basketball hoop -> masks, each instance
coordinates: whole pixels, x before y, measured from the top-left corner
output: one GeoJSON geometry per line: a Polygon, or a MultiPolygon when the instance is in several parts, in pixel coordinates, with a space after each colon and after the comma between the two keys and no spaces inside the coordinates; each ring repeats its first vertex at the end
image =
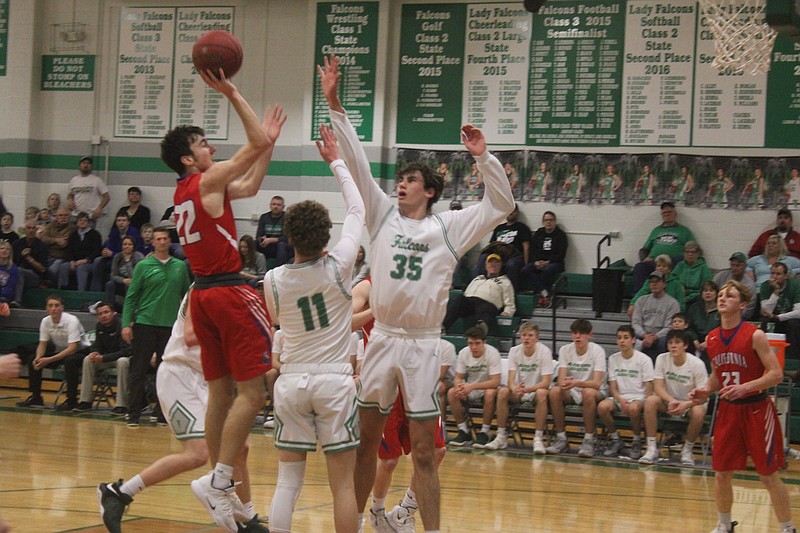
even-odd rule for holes
{"type": "Polygon", "coordinates": [[[715,58],[712,65],[720,71],[728,71],[732,74],[738,74],[747,71],[753,75],[769,72],[771,53],[777,34],[765,21],[765,0],[700,0],[701,10],[715,38],[715,58]]]}

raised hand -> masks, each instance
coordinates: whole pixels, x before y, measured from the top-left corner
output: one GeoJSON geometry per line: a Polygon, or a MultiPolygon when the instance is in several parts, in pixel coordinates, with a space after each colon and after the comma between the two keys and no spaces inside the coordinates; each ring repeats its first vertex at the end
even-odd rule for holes
{"type": "Polygon", "coordinates": [[[217,75],[210,70],[200,71],[199,73],[204,82],[211,88],[229,98],[237,91],[236,87],[226,78],[223,70],[220,68],[217,75]]]}
{"type": "Polygon", "coordinates": [[[322,90],[330,108],[336,111],[340,112],[344,111],[338,96],[338,85],[340,77],[339,64],[339,58],[335,55],[331,53],[330,57],[324,57],[324,66],[317,65],[317,69],[320,76],[322,90]]]}
{"type": "Polygon", "coordinates": [[[316,145],[321,156],[324,161],[329,164],[339,158],[336,138],[331,128],[326,124],[321,124],[320,129],[321,141],[316,141],[316,145]]]}
{"type": "Polygon", "coordinates": [[[461,133],[462,142],[471,154],[476,157],[482,155],[487,149],[485,138],[481,130],[470,124],[462,126],[461,133]]]}
{"type": "Polygon", "coordinates": [[[273,106],[268,106],[264,114],[264,118],[262,122],[262,128],[264,132],[273,145],[275,144],[282,130],[282,127],[287,120],[287,116],[283,114],[283,109],[281,105],[273,106]]]}

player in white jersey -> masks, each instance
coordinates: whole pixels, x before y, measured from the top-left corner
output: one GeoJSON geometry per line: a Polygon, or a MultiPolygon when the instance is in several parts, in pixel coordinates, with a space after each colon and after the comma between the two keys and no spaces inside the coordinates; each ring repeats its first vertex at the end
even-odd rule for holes
{"type": "Polygon", "coordinates": [[[647,452],[638,461],[643,464],[651,464],[658,459],[659,453],[656,442],[658,419],[658,413],[665,413],[675,416],[686,416],[689,420],[686,432],[684,445],[681,454],[681,463],[690,466],[694,465],[693,446],[700,433],[706,411],[706,404],[695,405],[689,394],[693,389],[704,387],[708,380],[708,374],[704,363],[698,358],[687,351],[690,339],[686,331],[673,329],[666,335],[669,352],[660,354],[656,359],[654,375],[654,395],[647,398],[645,405],[645,421],[647,441],[647,452]]]}
{"type": "Polygon", "coordinates": [[[508,355],[508,386],[501,386],[498,392],[497,407],[497,437],[485,446],[486,449],[505,449],[507,445],[507,425],[509,413],[509,404],[535,405],[535,422],[534,453],[542,454],[546,452],[543,440],[548,412],[548,395],[553,376],[555,366],[550,349],[539,341],[539,326],[532,322],[524,322],[519,329],[522,344],[512,347],[508,355]]]}
{"type": "MultiPolygon", "coordinates": [[[[205,419],[208,400],[208,387],[203,375],[198,342],[193,330],[188,303],[190,292],[184,298],[163,355],[157,374],[157,393],[163,411],[173,432],[184,448],[181,452],[164,456],[127,481],[99,484],[97,491],[102,519],[109,532],[116,533],[121,532],[121,520],[125,509],[143,489],[204,465],[209,461],[209,451],[205,438],[205,419]]],[[[261,524],[253,510],[250,482],[246,463],[248,450],[246,444],[236,461],[234,476],[237,483],[233,512],[239,532],[269,532],[267,528],[261,524]]]]}
{"type": "Polygon", "coordinates": [[[291,532],[292,513],[304,479],[307,452],[315,452],[318,440],[326,456],[329,482],[333,494],[335,530],[339,533],[356,531],[358,527],[353,475],[359,438],[358,422],[355,405],[355,386],[350,358],[352,309],[351,276],[359,249],[364,219],[363,202],[344,162],[339,158],[333,130],[324,125],[320,129],[322,140],[316,143],[320,154],[329,165],[341,186],[346,208],[341,239],[326,255],[323,251],[328,242],[332,225],[327,208],[318,202],[307,199],[286,209],[283,231],[295,251],[294,263],[275,268],[266,274],[264,286],[268,309],[275,322],[280,324],[284,340],[281,356],[281,372],[275,384],[275,439],[279,454],[278,480],[270,511],[270,526],[274,533],[291,532]]]}
{"type": "Polygon", "coordinates": [[[337,86],[339,79],[338,58],[331,56],[318,70],[342,152],[366,205],[366,223],[371,239],[371,277],[373,285],[370,301],[376,321],[362,370],[359,394],[361,445],[358,452],[356,489],[359,511],[364,509],[374,480],[377,452],[384,423],[396,397],[398,383],[402,389],[410,429],[421,516],[426,531],[439,531],[439,484],[434,455],[434,434],[439,412],[437,389],[441,362],[434,355],[439,340],[441,323],[445,314],[453,274],[460,257],[487,234],[514,209],[514,201],[508,180],[498,159],[488,152],[483,134],[471,125],[462,126],[462,139],[484,177],[485,192],[482,201],[466,209],[432,214],[431,207],[443,190],[443,178],[425,165],[414,163],[398,171],[396,177],[397,205],[381,190],[371,174],[369,161],[338,97],[337,86]]]}
{"type": "Polygon", "coordinates": [[[592,323],[585,319],[576,319],[570,326],[571,335],[573,342],[562,347],[559,351],[559,368],[557,385],[549,391],[549,406],[553,414],[556,442],[545,450],[549,454],[558,454],[567,452],[569,448],[565,427],[565,404],[582,405],[585,434],[578,455],[582,457],[592,457],[594,453],[594,436],[596,424],[597,404],[607,396],[606,367],[606,354],[603,348],[590,341],[592,337],[592,323]]]}
{"type": "Polygon", "coordinates": [[[641,439],[642,417],[646,398],[653,394],[653,375],[654,371],[652,359],[644,353],[633,349],[636,339],[635,331],[631,325],[622,325],[617,328],[616,339],[620,351],[613,354],[608,361],[608,374],[609,396],[598,404],[598,414],[605,426],[610,437],[610,442],[603,454],[608,457],[617,456],[624,445],[614,423],[613,414],[618,410],[630,417],[633,436],[629,457],[637,461],[641,456],[641,439]]]}

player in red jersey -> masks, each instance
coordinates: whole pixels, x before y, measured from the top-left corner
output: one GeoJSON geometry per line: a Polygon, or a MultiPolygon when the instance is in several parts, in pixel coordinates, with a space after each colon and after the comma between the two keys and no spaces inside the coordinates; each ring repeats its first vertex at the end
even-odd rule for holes
{"type": "MultiPolygon", "coordinates": [[[[391,486],[392,478],[400,457],[411,453],[411,442],[409,430],[409,423],[405,410],[402,392],[398,390],[398,396],[386,420],[378,453],[379,460],[372,490],[372,503],[370,511],[370,522],[376,532],[387,533],[415,531],[415,513],[418,507],[414,491],[415,481],[413,473],[409,488],[400,503],[386,513],[385,500],[391,486]]],[[[372,283],[369,276],[353,287],[353,330],[362,329],[364,347],[366,347],[374,322],[369,300],[372,283]]],[[[441,363],[440,380],[444,378],[453,362],[455,351],[454,347],[446,341],[440,340],[441,363]],[[453,354],[448,359],[443,352],[448,348],[448,344],[453,354]]],[[[446,444],[441,417],[436,430],[434,445],[436,449],[435,456],[437,467],[442,463],[446,452],[446,444]]]]}
{"type": "Polygon", "coordinates": [[[733,502],[732,478],[735,470],[744,470],[749,454],[762,481],[769,492],[782,533],[794,533],[788,493],[777,472],[784,462],[782,437],[775,407],[765,390],[782,382],[783,373],[764,332],[751,323],[742,320],[742,313],[746,308],[751,296],[748,289],[738,281],[729,281],[718,292],[718,308],[722,324],[707,335],[707,351],[713,371],[706,385],[689,393],[696,404],[703,404],[713,392],[719,391],[719,403],[714,431],[713,456],[713,467],[716,473],[716,504],[719,517],[717,527],[710,533],[726,533],[732,531],[731,511],[733,502]]]}
{"type": "Polygon", "coordinates": [[[203,371],[209,387],[209,398],[206,419],[206,438],[213,472],[192,482],[192,489],[219,526],[231,532],[237,531],[232,505],[234,486],[232,478],[234,460],[245,443],[254,419],[265,400],[263,375],[268,371],[271,348],[270,324],[263,298],[239,275],[241,265],[231,201],[254,196],[259,190],[271,158],[275,142],[286,119],[280,106],[267,109],[262,123],[251,107],[220,70],[218,78],[212,71],[200,72],[203,82],[227,98],[242,121],[248,142],[227,161],[213,162],[215,147],[208,142],[202,129],[195,126],[177,126],[166,135],[161,144],[162,160],[180,175],[174,197],[176,222],[181,244],[196,278],[190,305],[195,332],[200,342],[203,371]],[[237,392],[234,400],[234,380],[237,392]]]}

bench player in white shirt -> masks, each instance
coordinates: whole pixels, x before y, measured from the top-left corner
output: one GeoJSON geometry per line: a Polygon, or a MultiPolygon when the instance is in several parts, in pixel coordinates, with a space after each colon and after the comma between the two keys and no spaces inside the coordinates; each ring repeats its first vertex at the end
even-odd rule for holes
{"type": "Polygon", "coordinates": [[[278,480],[270,511],[270,528],[275,533],[290,532],[295,503],[303,484],[307,453],[316,451],[318,440],[325,455],[334,503],[334,520],[336,533],[354,533],[358,528],[354,481],[354,470],[359,439],[358,421],[355,403],[356,390],[350,358],[352,309],[351,276],[359,249],[364,221],[364,205],[345,163],[339,158],[333,131],[323,124],[320,129],[322,140],[317,142],[320,155],[329,164],[341,187],[346,209],[340,240],[329,253],[322,252],[330,239],[331,220],[327,209],[319,202],[307,200],[294,204],[286,210],[283,231],[295,251],[294,263],[275,268],[265,275],[264,288],[268,309],[275,322],[280,324],[283,337],[280,375],[274,385],[275,442],[279,452],[278,480]]]}
{"type": "Polygon", "coordinates": [[[554,363],[551,350],[539,341],[539,326],[532,322],[524,322],[519,329],[522,344],[512,347],[508,355],[508,386],[503,386],[498,390],[497,409],[497,421],[498,431],[495,439],[486,445],[485,449],[505,449],[507,445],[507,425],[509,413],[509,404],[520,405],[520,404],[535,405],[535,432],[533,448],[535,454],[544,454],[546,450],[543,440],[548,412],[548,395],[554,372],[554,363]]]}
{"type": "Polygon", "coordinates": [[[618,410],[630,417],[633,436],[629,457],[637,461],[641,456],[641,440],[642,418],[646,398],[653,394],[654,367],[652,359],[644,353],[633,348],[636,341],[635,331],[631,325],[622,325],[617,328],[616,341],[620,351],[613,354],[608,361],[608,373],[609,397],[598,404],[598,414],[606,427],[611,440],[603,455],[609,457],[618,455],[624,445],[614,423],[613,414],[618,410]]]}
{"type": "Polygon", "coordinates": [[[339,81],[338,58],[331,56],[318,70],[342,153],[363,198],[366,208],[366,224],[371,239],[372,283],[371,303],[376,321],[364,361],[358,398],[361,422],[361,446],[358,452],[356,489],[359,511],[364,509],[374,480],[378,449],[383,426],[396,396],[398,383],[402,389],[410,430],[421,517],[427,532],[439,531],[439,482],[435,463],[434,436],[439,410],[437,390],[441,362],[434,354],[440,338],[440,328],[446,309],[452,278],[460,256],[477,243],[514,209],[514,201],[508,180],[500,161],[488,152],[483,134],[471,125],[462,126],[461,137],[484,177],[485,192],[481,202],[464,210],[431,214],[431,206],[440,196],[444,186],[444,178],[425,165],[412,163],[396,173],[397,205],[382,191],[372,176],[368,159],[338,97],[337,86],[339,81]]]}

